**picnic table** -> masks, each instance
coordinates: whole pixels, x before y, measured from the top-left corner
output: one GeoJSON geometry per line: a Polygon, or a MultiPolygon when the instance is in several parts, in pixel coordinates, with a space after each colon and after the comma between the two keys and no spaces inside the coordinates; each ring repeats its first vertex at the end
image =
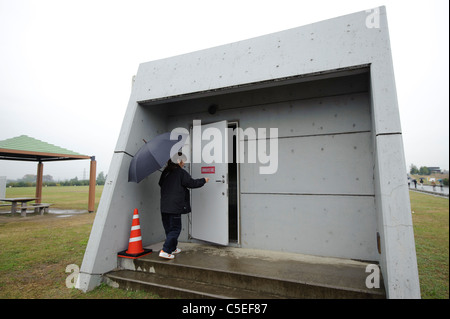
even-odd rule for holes
{"type": "Polygon", "coordinates": [[[28,202],[37,200],[39,198],[31,197],[23,197],[19,198],[0,198],[0,201],[9,202],[11,202],[11,213],[13,216],[17,209],[17,204],[20,203],[21,203],[21,208],[26,207],[26,203],[28,202]]]}

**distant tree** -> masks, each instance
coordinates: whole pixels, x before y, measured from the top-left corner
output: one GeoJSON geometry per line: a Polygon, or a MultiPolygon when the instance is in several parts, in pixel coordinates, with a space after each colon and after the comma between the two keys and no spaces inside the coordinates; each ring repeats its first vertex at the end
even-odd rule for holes
{"type": "Polygon", "coordinates": [[[43,182],[54,182],[53,177],[50,175],[43,175],[43,182]]]}
{"type": "Polygon", "coordinates": [[[430,175],[430,171],[427,167],[423,166],[421,168],[420,166],[419,173],[419,174],[424,175],[430,175]]]}
{"type": "Polygon", "coordinates": [[[105,177],[104,173],[103,171],[99,173],[97,177],[96,182],[99,185],[104,185],[105,183],[106,178],[105,177]]]}
{"type": "Polygon", "coordinates": [[[29,183],[36,182],[36,175],[31,174],[27,174],[25,175],[24,175],[22,179],[18,180],[20,182],[29,183]]]}
{"type": "Polygon", "coordinates": [[[411,164],[410,169],[410,174],[414,174],[414,175],[419,173],[419,169],[413,164],[411,164]]]}

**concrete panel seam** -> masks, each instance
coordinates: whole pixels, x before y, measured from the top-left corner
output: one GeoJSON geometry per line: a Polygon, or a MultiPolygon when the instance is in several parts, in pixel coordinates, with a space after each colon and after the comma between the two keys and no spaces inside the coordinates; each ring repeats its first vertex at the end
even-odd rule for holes
{"type": "Polygon", "coordinates": [[[105,274],[103,273],[89,273],[84,271],[80,271],[79,274],[80,275],[82,274],[94,276],[102,276],[105,274]]]}
{"type": "Polygon", "coordinates": [[[396,135],[402,135],[402,133],[400,132],[393,132],[391,133],[380,133],[376,134],[377,138],[379,136],[396,135]]]}
{"type": "MultiPolygon", "coordinates": [[[[328,133],[316,134],[300,135],[286,136],[282,136],[276,137],[279,139],[298,138],[316,137],[325,136],[345,135],[356,134],[366,133],[370,133],[372,131],[368,130],[363,131],[345,132],[328,133]]],[[[267,136],[266,139],[270,139],[273,137],[267,136]]],[[[245,141],[249,140],[248,138],[243,140],[245,140],[245,141]]]]}
{"type": "Polygon", "coordinates": [[[241,192],[241,194],[250,195],[254,194],[255,195],[279,195],[306,196],[336,196],[341,197],[345,196],[354,197],[375,197],[375,195],[373,194],[334,194],[314,193],[282,193],[262,192],[241,192]]]}
{"type": "Polygon", "coordinates": [[[135,157],[134,156],[125,151],[114,151],[114,153],[120,154],[118,153],[123,153],[131,157],[135,157]]]}

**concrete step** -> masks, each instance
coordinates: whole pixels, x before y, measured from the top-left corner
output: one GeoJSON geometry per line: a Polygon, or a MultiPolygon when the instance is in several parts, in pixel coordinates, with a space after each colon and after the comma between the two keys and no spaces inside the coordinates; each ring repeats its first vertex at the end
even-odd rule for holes
{"type": "Polygon", "coordinates": [[[369,263],[335,258],[326,258],[295,254],[237,248],[185,243],[180,243],[179,247],[184,250],[173,260],[168,260],[158,257],[158,252],[162,245],[149,247],[153,249],[154,253],[137,259],[119,258],[118,262],[119,270],[104,275],[114,285],[131,289],[144,289],[156,292],[160,291],[161,296],[190,296],[187,298],[244,298],[248,299],[279,298],[385,298],[385,292],[381,277],[380,280],[381,288],[367,288],[365,282],[368,275],[365,271],[369,263]]]}
{"type": "Polygon", "coordinates": [[[235,287],[225,286],[193,280],[177,278],[150,273],[137,271],[123,270],[118,270],[106,274],[106,282],[111,286],[131,290],[141,290],[151,292],[163,297],[168,298],[201,299],[271,299],[280,298],[280,296],[265,294],[250,290],[240,289],[235,287]]]}

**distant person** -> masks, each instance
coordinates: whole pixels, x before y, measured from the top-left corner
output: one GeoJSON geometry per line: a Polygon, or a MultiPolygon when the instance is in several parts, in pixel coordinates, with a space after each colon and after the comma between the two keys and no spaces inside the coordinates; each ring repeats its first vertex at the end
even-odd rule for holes
{"type": "Polygon", "coordinates": [[[433,179],[432,183],[433,191],[437,190],[436,189],[436,183],[433,179]]]}
{"type": "Polygon", "coordinates": [[[413,179],[413,181],[415,189],[417,189],[417,180],[415,179],[413,179]]]}
{"type": "Polygon", "coordinates": [[[179,152],[176,160],[169,159],[166,166],[161,175],[159,182],[161,189],[161,199],[160,203],[163,227],[165,231],[166,237],[163,247],[158,256],[167,259],[173,259],[175,254],[181,253],[181,249],[177,248],[179,236],[182,228],[181,215],[186,214],[191,212],[189,188],[199,188],[209,181],[209,178],[193,179],[186,170],[183,169],[186,159],[185,155],[179,152]]]}
{"type": "Polygon", "coordinates": [[[420,178],[419,184],[420,182],[421,189],[423,189],[423,182],[424,184],[423,178],[420,178]]]}

